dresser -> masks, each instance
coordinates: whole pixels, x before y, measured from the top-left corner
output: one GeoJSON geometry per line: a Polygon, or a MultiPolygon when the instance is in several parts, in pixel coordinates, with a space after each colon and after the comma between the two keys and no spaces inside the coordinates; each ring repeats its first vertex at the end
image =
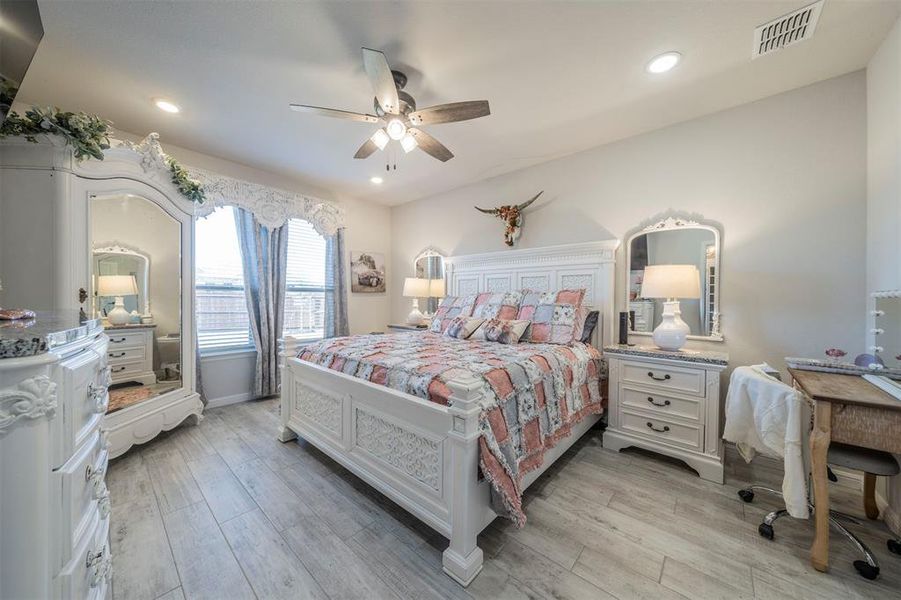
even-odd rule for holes
{"type": "Polygon", "coordinates": [[[663,351],[653,347],[614,345],[603,348],[609,369],[609,409],[608,427],[603,436],[603,446],[615,450],[634,446],[682,460],[695,470],[703,479],[723,483],[723,443],[721,437],[720,374],[728,366],[728,357],[724,353],[683,351],[663,351]]]}
{"type": "Polygon", "coordinates": [[[102,424],[108,402],[109,369],[106,365],[108,343],[99,320],[79,322],[77,311],[38,313],[37,319],[30,322],[0,322],[0,532],[0,598],[99,599],[107,597],[112,563],[109,542],[110,499],[105,481],[109,452],[102,424]]]}
{"type": "Polygon", "coordinates": [[[130,325],[106,327],[106,332],[109,338],[109,348],[107,356],[111,374],[112,383],[137,382],[147,385],[156,384],[156,376],[153,367],[153,336],[155,325],[130,325]]]}

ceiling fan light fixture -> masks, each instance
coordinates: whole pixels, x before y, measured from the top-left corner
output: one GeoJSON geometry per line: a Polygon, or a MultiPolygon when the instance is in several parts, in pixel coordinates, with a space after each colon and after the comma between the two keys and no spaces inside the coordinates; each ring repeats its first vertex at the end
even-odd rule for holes
{"type": "Polygon", "coordinates": [[[406,153],[413,151],[418,146],[418,142],[416,140],[414,136],[407,132],[401,140],[400,142],[403,149],[406,153]]]}
{"type": "Polygon", "coordinates": [[[380,149],[378,150],[383,150],[390,140],[388,133],[384,129],[380,128],[370,137],[371,141],[380,149]]]}
{"type": "Polygon", "coordinates": [[[407,132],[407,128],[401,120],[397,118],[393,118],[387,123],[386,130],[389,137],[394,140],[401,140],[407,132]]]}
{"type": "Polygon", "coordinates": [[[653,74],[660,74],[670,70],[677,66],[681,59],[681,53],[674,51],[670,51],[657,56],[650,60],[646,66],[646,72],[653,74]]]}

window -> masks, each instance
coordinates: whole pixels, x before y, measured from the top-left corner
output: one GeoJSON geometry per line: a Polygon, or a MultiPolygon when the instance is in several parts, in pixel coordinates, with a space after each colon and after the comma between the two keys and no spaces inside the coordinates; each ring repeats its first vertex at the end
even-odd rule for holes
{"type": "Polygon", "coordinates": [[[324,334],[326,296],[334,291],[326,276],[326,241],[308,222],[298,219],[291,219],[288,228],[287,272],[284,325],[284,334],[311,339],[321,338],[324,334]]]}
{"type": "MultiPolygon", "coordinates": [[[[219,207],[208,217],[197,220],[195,240],[196,250],[196,312],[199,348],[204,352],[254,348],[244,289],[243,269],[234,216],[233,207],[219,207]]],[[[326,275],[326,241],[308,222],[298,219],[291,219],[288,226],[287,270],[284,327],[283,333],[306,339],[323,338],[327,295],[334,291],[326,275]]]]}
{"type": "Polygon", "coordinates": [[[199,346],[202,351],[245,349],[253,347],[244,289],[243,270],[235,223],[233,207],[219,207],[208,217],[197,220],[195,229],[196,313],[199,346]]]}

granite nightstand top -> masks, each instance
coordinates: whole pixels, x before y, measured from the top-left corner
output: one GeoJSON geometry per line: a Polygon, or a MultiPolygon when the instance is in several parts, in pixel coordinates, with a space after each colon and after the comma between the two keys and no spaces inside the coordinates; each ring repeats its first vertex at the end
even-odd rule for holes
{"type": "Polygon", "coordinates": [[[102,332],[103,328],[99,319],[90,319],[83,322],[79,322],[79,312],[67,311],[38,312],[36,318],[11,321],[0,321],[0,359],[24,357],[45,353],[59,346],[102,332]]]}
{"type": "Polygon", "coordinates": [[[605,353],[650,358],[660,358],[724,366],[728,365],[728,354],[719,352],[688,350],[670,351],[662,350],[653,346],[627,345],[608,345],[603,348],[605,353]]]}

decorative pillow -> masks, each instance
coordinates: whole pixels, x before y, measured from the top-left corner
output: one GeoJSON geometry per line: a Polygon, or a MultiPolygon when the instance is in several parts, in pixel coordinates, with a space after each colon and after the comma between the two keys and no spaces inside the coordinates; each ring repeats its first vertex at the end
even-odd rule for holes
{"type": "Polygon", "coordinates": [[[541,293],[540,292],[524,291],[517,319],[532,321],[530,325],[522,340],[540,343],[569,344],[581,338],[586,314],[581,305],[585,294],[584,289],[564,290],[541,293]]]}
{"type": "Polygon", "coordinates": [[[445,336],[461,339],[467,339],[477,330],[484,321],[484,319],[464,316],[457,316],[451,320],[444,333],[445,336]]]}
{"type": "Polygon", "coordinates": [[[491,293],[483,293],[478,295],[475,301],[472,313],[472,316],[487,319],[494,319],[511,320],[516,319],[520,306],[523,295],[521,291],[515,291],[511,292],[491,293]]]}
{"type": "Polygon", "coordinates": [[[446,330],[452,319],[458,316],[471,316],[474,303],[475,303],[475,296],[455,297],[457,296],[449,296],[444,298],[436,311],[429,328],[431,332],[442,333],[446,330]]]}
{"type": "Polygon", "coordinates": [[[531,321],[520,320],[488,319],[483,322],[471,337],[474,340],[482,340],[504,344],[517,344],[529,325],[531,321]]]}

